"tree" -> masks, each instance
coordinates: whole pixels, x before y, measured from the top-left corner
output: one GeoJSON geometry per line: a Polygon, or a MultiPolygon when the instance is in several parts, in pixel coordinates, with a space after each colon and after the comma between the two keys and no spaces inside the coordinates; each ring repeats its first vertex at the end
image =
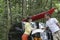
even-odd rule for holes
{"type": "MultiPolygon", "coordinates": [[[[8,10],[7,14],[8,12],[7,17],[8,18],[7,21],[8,19],[7,24],[7,38],[8,38],[9,29],[10,29],[12,23],[11,18],[12,20],[11,16],[12,18],[11,13],[11,8],[10,1],[12,0],[7,0],[7,12],[8,10]]],[[[9,39],[7,39],[7,40],[8,40],[9,39]]]]}

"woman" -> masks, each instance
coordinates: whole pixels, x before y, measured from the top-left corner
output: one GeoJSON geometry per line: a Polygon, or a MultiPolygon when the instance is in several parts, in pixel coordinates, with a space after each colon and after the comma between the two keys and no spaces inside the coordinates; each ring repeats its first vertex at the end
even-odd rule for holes
{"type": "Polygon", "coordinates": [[[22,36],[22,40],[28,40],[28,36],[29,36],[32,30],[31,24],[32,20],[31,17],[28,17],[25,23],[25,31],[23,35],[22,36]]]}

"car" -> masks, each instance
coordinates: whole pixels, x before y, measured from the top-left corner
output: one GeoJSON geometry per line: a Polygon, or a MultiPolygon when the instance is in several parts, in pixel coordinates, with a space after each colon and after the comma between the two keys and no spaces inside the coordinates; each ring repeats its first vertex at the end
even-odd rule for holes
{"type": "MultiPolygon", "coordinates": [[[[21,23],[16,23],[11,26],[13,27],[11,27],[9,32],[8,35],[8,39],[11,40],[23,40],[21,38],[24,32],[24,24],[25,26],[24,22],[19,22],[21,23]]],[[[32,40],[36,38],[34,37],[39,37],[40,39],[41,40],[42,40],[42,36],[41,38],[42,34],[41,35],[40,31],[37,32],[36,29],[37,30],[40,30],[39,23],[40,24],[42,24],[40,26],[45,26],[45,24],[40,22],[31,22],[32,24],[31,25],[35,26],[35,28],[36,30],[33,30],[37,33],[32,34],[34,32],[32,31],[28,39],[28,40],[32,40]]],[[[47,36],[45,37],[48,37],[48,40],[53,40],[52,34],[50,30],[48,28],[45,35],[47,36]],[[46,35],[46,34],[47,34],[48,35],[46,35]]],[[[33,26],[33,28],[34,28],[34,27],[33,26]]]]}

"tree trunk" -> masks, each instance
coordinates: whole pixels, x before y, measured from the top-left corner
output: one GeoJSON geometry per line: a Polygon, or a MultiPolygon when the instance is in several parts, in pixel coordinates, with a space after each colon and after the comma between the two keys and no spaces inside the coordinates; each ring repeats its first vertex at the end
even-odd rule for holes
{"type": "Polygon", "coordinates": [[[22,18],[26,18],[27,14],[26,13],[27,8],[26,5],[26,0],[22,0],[22,18]]]}
{"type": "Polygon", "coordinates": [[[11,9],[10,0],[7,0],[7,9],[8,13],[7,17],[8,15],[7,27],[7,40],[8,40],[8,36],[9,30],[11,26],[11,9]]]}

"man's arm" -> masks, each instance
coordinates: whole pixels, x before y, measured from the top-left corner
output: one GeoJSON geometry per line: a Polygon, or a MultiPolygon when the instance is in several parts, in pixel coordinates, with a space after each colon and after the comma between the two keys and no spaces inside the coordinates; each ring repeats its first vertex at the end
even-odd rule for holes
{"type": "Polygon", "coordinates": [[[54,17],[54,21],[58,26],[60,29],[60,24],[58,20],[55,18],[54,17]]]}
{"type": "Polygon", "coordinates": [[[60,23],[56,23],[59,27],[60,29],[60,23]]]}
{"type": "Polygon", "coordinates": [[[18,27],[15,27],[16,30],[22,30],[18,27]]]}

